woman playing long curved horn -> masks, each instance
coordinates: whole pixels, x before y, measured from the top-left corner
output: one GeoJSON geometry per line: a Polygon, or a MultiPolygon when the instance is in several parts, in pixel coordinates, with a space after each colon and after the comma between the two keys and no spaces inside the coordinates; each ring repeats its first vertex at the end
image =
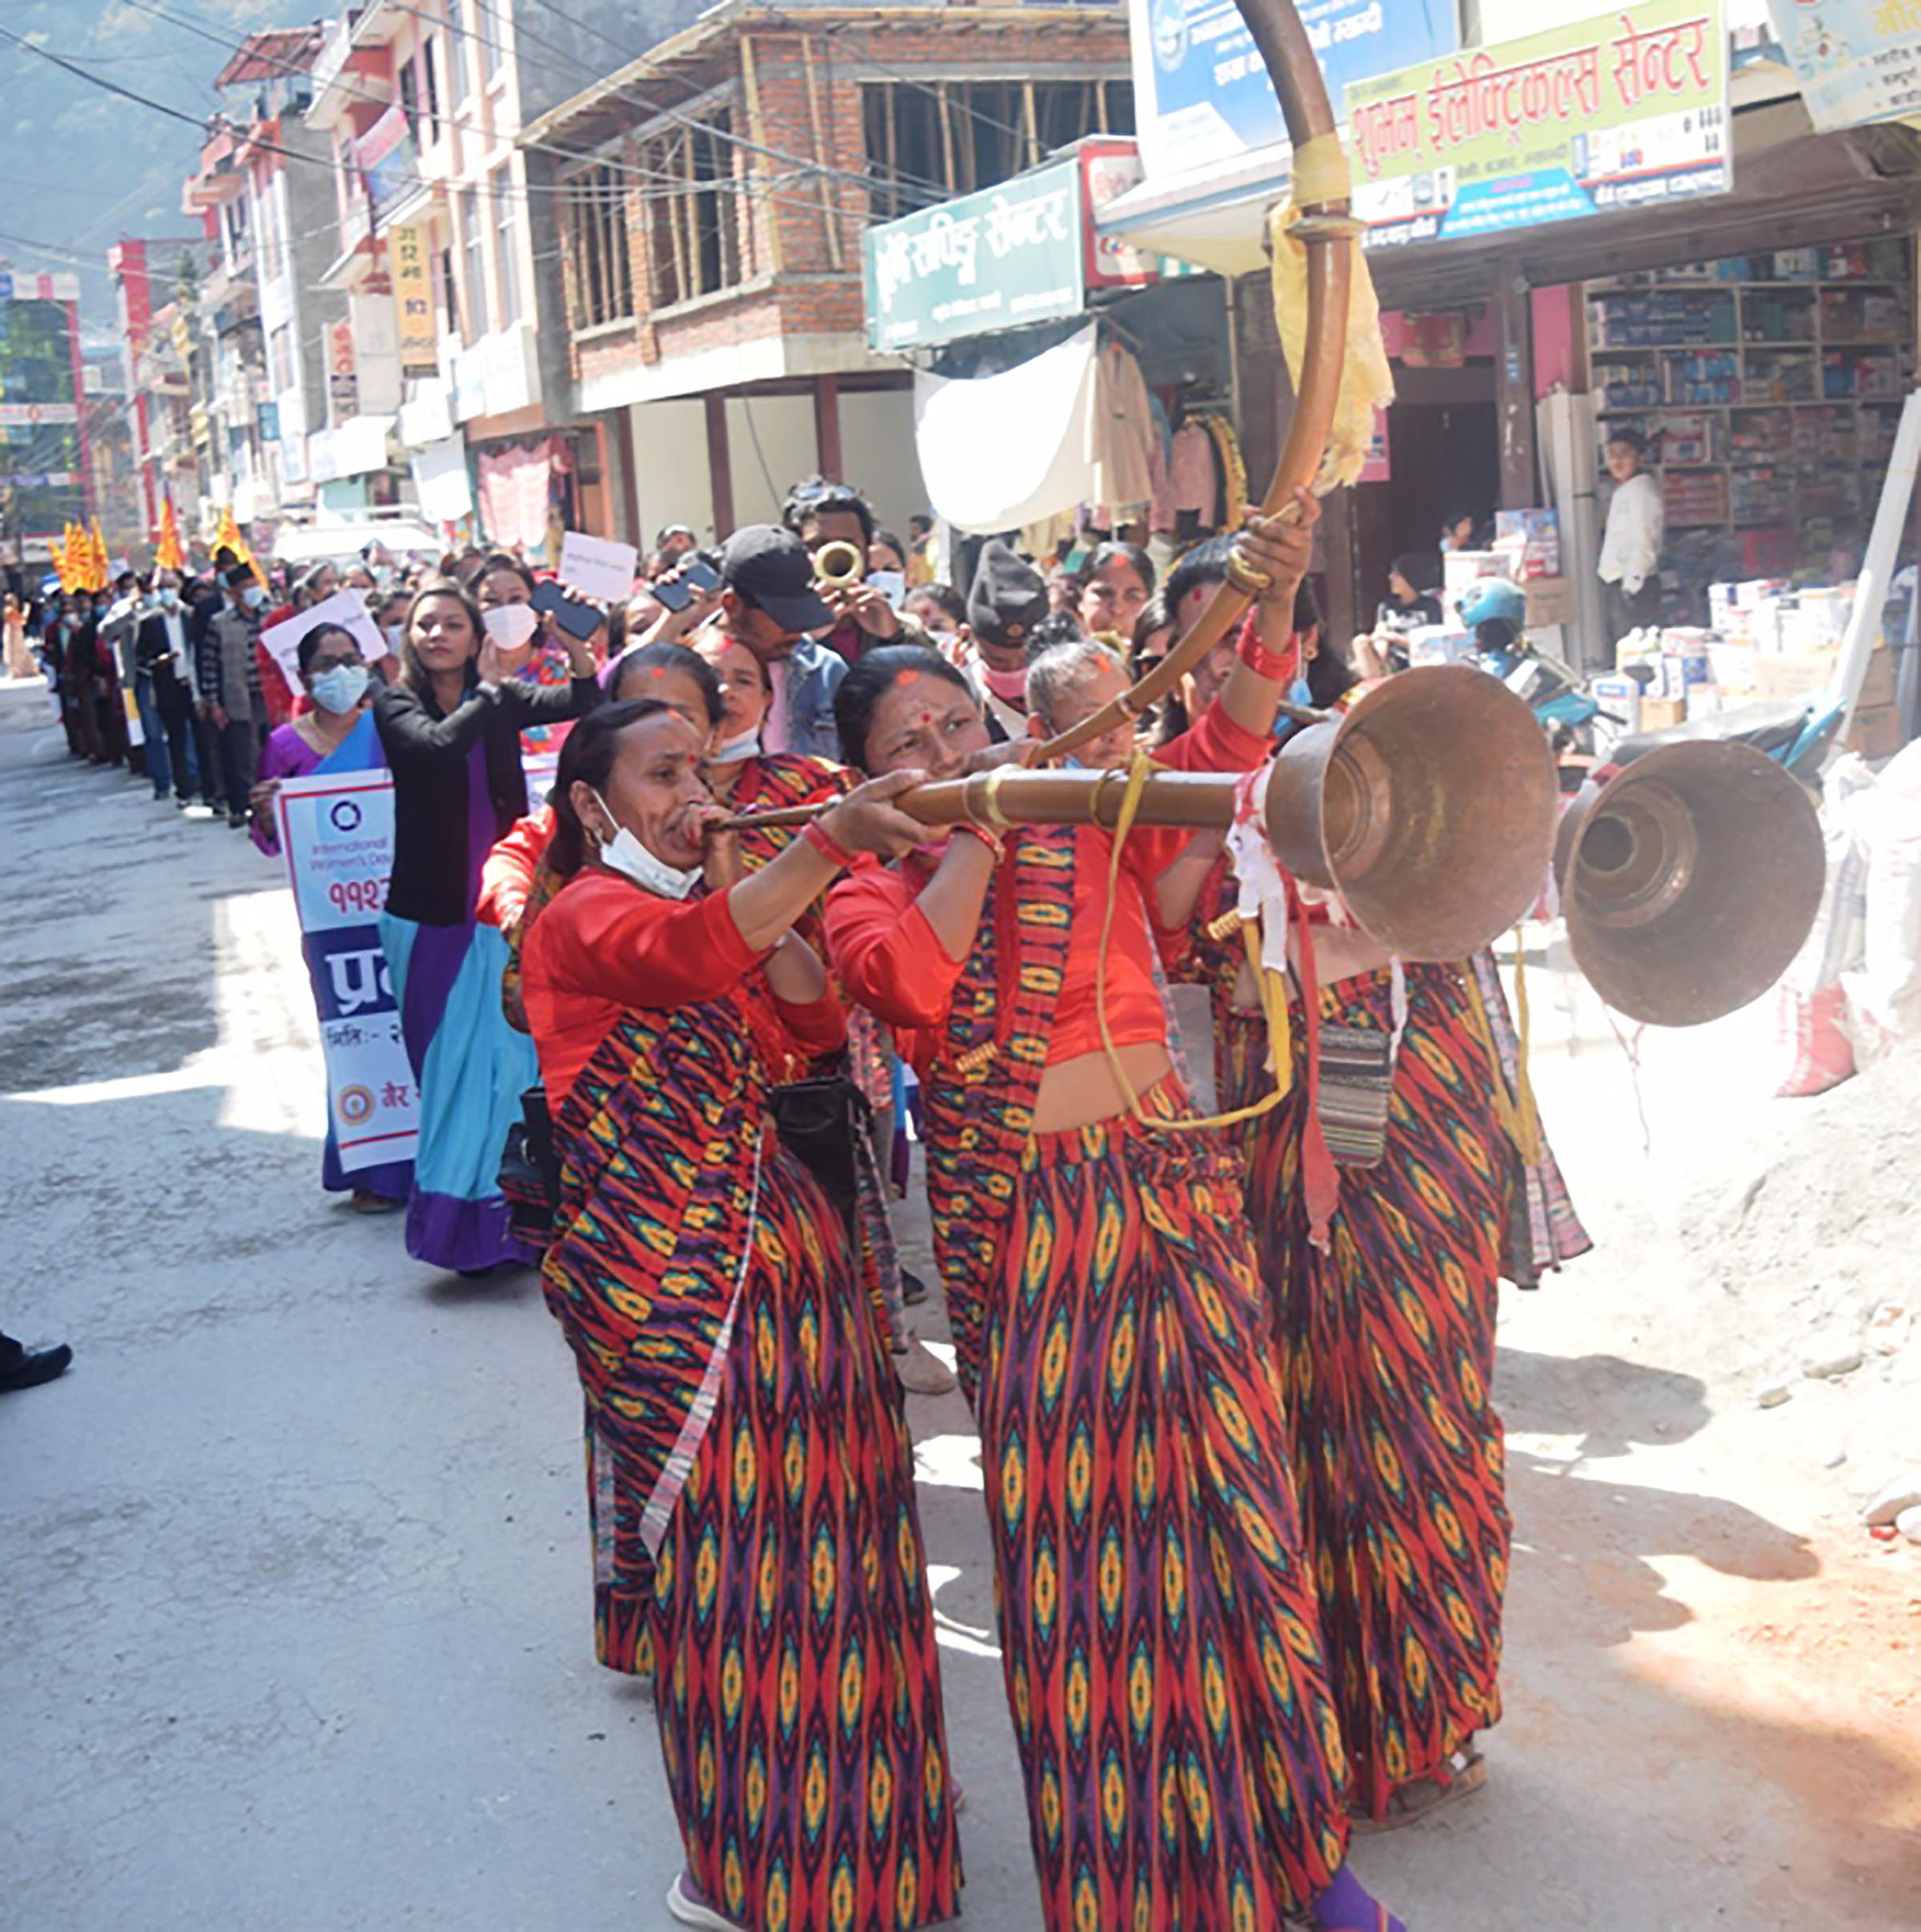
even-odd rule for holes
{"type": "MultiPolygon", "coordinates": [[[[1212,1136],[1158,1131],[1188,1112],[1157,984],[1146,891],[1188,835],[1137,830],[1116,863],[1110,834],[1094,827],[964,828],[887,870],[863,868],[828,897],[829,954],[852,994],[897,1028],[922,1072],[931,1201],[962,1377],[981,1424],[1005,1677],[1025,1782],[1045,1924],[1278,1927],[1289,1913],[1354,1932],[1397,1926],[1346,1869],[1345,1768],[1287,1471],[1279,1401],[1233,1155],[1212,1136]]],[[[836,694],[844,751],[867,772],[954,776],[989,744],[983,719],[962,676],[932,652],[886,649],[864,658],[836,694]]],[[[1162,759],[1187,768],[1251,768],[1265,756],[1281,687],[1269,674],[1287,636],[1315,509],[1306,499],[1294,527],[1261,519],[1242,541],[1267,593],[1218,706],[1162,759]]]]}

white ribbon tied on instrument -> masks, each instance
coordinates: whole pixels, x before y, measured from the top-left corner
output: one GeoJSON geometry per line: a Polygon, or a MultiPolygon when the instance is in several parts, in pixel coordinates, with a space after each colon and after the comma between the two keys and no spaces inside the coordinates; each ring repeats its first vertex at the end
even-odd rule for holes
{"type": "Polygon", "coordinates": [[[1259,919],[1261,935],[1261,962],[1265,970],[1283,973],[1288,969],[1288,888],[1268,839],[1265,827],[1265,796],[1273,768],[1271,760],[1245,776],[1237,787],[1235,814],[1225,839],[1238,885],[1238,909],[1244,922],[1259,919]]]}

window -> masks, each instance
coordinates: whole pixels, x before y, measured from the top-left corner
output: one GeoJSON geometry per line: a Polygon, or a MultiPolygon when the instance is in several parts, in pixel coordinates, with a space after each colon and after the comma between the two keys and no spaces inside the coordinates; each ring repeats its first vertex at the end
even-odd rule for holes
{"type": "Polygon", "coordinates": [[[638,158],[644,173],[681,184],[652,190],[650,263],[652,307],[663,307],[735,286],[743,279],[740,238],[736,225],[729,117],[724,110],[699,127],[682,127],[641,145],[638,158]]]}
{"type": "Polygon", "coordinates": [[[514,327],[522,318],[515,193],[510,163],[503,163],[492,176],[491,183],[499,290],[499,325],[503,328],[514,327]]]}
{"type": "Polygon", "coordinates": [[[268,344],[271,379],[276,394],[283,393],[294,387],[294,357],[292,331],[290,325],[283,324],[272,331],[268,344]]]}
{"type": "Polygon", "coordinates": [[[450,104],[456,109],[465,102],[469,93],[469,79],[467,38],[459,7],[451,9],[447,61],[450,104]]]}
{"type": "Polygon", "coordinates": [[[482,50],[483,77],[490,82],[500,73],[503,61],[502,39],[506,22],[485,0],[481,1],[482,19],[478,34],[482,50]]]}
{"type": "Polygon", "coordinates": [[[420,100],[417,62],[411,58],[400,67],[399,77],[399,99],[410,135],[418,140],[420,100]]]}
{"type": "Polygon", "coordinates": [[[1132,83],[1115,80],[1021,82],[866,82],[861,88],[867,161],[874,184],[869,201],[874,219],[888,220],[949,196],[993,186],[1041,160],[1053,150],[1091,133],[1133,133],[1135,126],[1132,83]]]}
{"type": "Polygon", "coordinates": [[[436,138],[439,131],[440,117],[438,70],[439,63],[439,43],[437,37],[430,35],[423,41],[419,57],[421,75],[421,94],[428,125],[428,139],[436,138]]]}
{"type": "Polygon", "coordinates": [[[443,314],[443,332],[458,335],[460,330],[460,315],[455,250],[450,247],[440,251],[439,258],[441,302],[443,314]]]}
{"type": "Polygon", "coordinates": [[[483,227],[478,190],[464,190],[460,196],[462,233],[465,251],[466,336],[469,343],[489,333],[491,327],[485,275],[483,227]]]}
{"type": "Polygon", "coordinates": [[[571,269],[572,303],[569,324],[577,331],[632,317],[634,308],[626,191],[623,177],[612,166],[589,169],[568,181],[566,190],[567,240],[571,269]]]}

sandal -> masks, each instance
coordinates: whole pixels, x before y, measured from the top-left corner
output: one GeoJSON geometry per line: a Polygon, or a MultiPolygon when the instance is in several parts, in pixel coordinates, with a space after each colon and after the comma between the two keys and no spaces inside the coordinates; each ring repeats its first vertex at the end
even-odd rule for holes
{"type": "Polygon", "coordinates": [[[1478,1749],[1470,1743],[1451,1754],[1443,1772],[1411,1781],[1391,1792],[1385,1814],[1378,1818],[1354,1818],[1351,1826],[1355,1835],[1382,1834],[1418,1822],[1486,1786],[1488,1774],[1486,1761],[1478,1749]]]}

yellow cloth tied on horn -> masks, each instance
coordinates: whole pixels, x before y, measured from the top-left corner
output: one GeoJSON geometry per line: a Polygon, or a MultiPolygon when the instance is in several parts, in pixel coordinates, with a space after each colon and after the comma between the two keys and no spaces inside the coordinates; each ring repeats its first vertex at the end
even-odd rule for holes
{"type": "MultiPolygon", "coordinates": [[[[1341,383],[1328,447],[1313,487],[1321,495],[1358,478],[1373,445],[1375,411],[1394,402],[1393,377],[1380,331],[1378,302],[1366,258],[1357,238],[1353,247],[1353,273],[1341,383]]],[[[1273,298],[1280,340],[1290,371],[1297,383],[1305,352],[1308,317],[1307,247],[1291,231],[1301,218],[1301,208],[1348,198],[1351,178],[1338,137],[1327,134],[1304,144],[1293,155],[1290,198],[1269,212],[1269,234],[1273,298]]]]}

